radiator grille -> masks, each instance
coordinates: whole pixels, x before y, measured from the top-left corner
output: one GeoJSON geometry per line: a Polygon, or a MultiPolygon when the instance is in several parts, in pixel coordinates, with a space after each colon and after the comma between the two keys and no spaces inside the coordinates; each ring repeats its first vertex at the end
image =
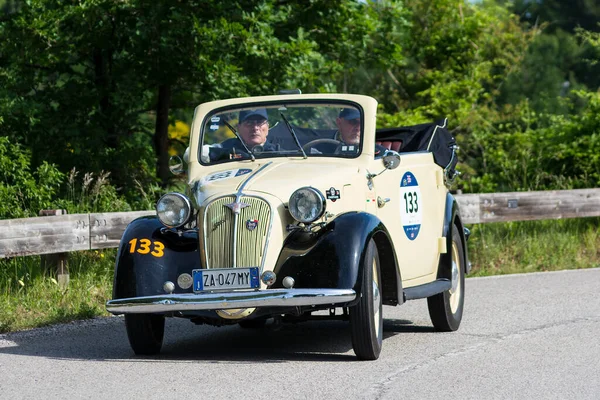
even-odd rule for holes
{"type": "Polygon", "coordinates": [[[261,266],[264,255],[271,218],[271,210],[269,204],[261,198],[243,196],[239,201],[250,205],[242,209],[237,219],[237,226],[235,226],[235,215],[231,209],[225,205],[235,202],[235,196],[228,196],[216,200],[208,205],[205,212],[205,226],[204,235],[206,247],[206,259],[208,268],[230,268],[234,265],[233,260],[234,253],[233,248],[235,241],[236,267],[244,267],[261,266]],[[247,220],[258,221],[255,229],[251,230],[247,227],[247,220]]]}

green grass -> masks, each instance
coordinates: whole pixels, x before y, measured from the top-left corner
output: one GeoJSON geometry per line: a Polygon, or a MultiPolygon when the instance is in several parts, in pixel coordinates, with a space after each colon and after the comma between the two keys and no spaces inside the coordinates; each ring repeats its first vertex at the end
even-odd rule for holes
{"type": "Polygon", "coordinates": [[[600,218],[582,218],[580,219],[532,221],[522,222],[492,223],[468,226],[472,232],[468,247],[469,251],[469,257],[473,265],[471,276],[480,276],[587,268],[600,267],[600,218]]]}
{"type": "Polygon", "coordinates": [[[111,249],[102,251],[71,252],[68,256],[68,264],[70,281],[66,290],[61,289],[52,274],[45,274],[41,266],[41,256],[19,257],[0,261],[0,333],[13,331],[104,315],[108,315],[104,307],[105,302],[111,296],[114,265],[117,250],[111,249]]]}
{"type": "MultiPolygon", "coordinates": [[[[71,280],[66,291],[61,289],[55,279],[43,273],[40,256],[18,257],[8,260],[0,260],[0,333],[26,329],[75,320],[109,315],[105,310],[105,303],[111,296],[116,249],[69,253],[68,263],[71,280]]],[[[469,247],[469,256],[473,266],[470,276],[480,276],[583,268],[600,267],[600,217],[568,220],[481,224],[469,226],[472,231],[469,247]]]]}

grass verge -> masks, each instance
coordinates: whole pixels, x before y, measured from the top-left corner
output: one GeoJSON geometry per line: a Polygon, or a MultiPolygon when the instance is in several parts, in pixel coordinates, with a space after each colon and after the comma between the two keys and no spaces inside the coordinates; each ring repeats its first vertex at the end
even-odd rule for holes
{"type": "Polygon", "coordinates": [[[20,257],[0,261],[0,333],[26,329],[103,315],[108,315],[104,307],[105,301],[111,297],[116,249],[99,251],[69,252],[68,261],[70,281],[66,290],[62,290],[51,273],[44,273],[40,256],[20,257]]]}
{"type": "MultiPolygon", "coordinates": [[[[99,251],[70,252],[68,261],[70,281],[67,290],[61,290],[56,280],[43,272],[39,256],[19,257],[8,260],[0,260],[0,333],[26,329],[75,320],[107,315],[104,305],[111,296],[116,249],[99,251]]],[[[468,246],[473,268],[470,276],[481,276],[569,269],[600,267],[600,217],[568,220],[500,223],[483,224],[468,226],[473,231],[468,246]]]]}
{"type": "Polygon", "coordinates": [[[482,276],[573,269],[600,267],[600,218],[583,218],[579,219],[553,220],[479,224],[470,226],[472,233],[468,246],[469,250],[469,257],[473,265],[471,276],[482,276]]]}

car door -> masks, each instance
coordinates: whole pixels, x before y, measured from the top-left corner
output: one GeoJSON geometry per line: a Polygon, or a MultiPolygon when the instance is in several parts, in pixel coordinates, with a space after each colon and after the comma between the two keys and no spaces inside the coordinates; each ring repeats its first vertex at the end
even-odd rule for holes
{"type": "Polygon", "coordinates": [[[432,154],[426,152],[402,153],[400,166],[393,170],[387,170],[372,180],[379,206],[376,213],[388,230],[394,243],[404,285],[416,285],[428,282],[436,275],[440,251],[445,251],[445,244],[441,239],[443,227],[443,216],[446,192],[441,168],[434,164],[432,154]]]}

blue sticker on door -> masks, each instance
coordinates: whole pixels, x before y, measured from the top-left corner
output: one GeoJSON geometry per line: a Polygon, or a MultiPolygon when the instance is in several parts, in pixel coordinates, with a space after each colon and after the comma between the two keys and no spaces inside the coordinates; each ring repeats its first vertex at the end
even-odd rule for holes
{"type": "Polygon", "coordinates": [[[415,240],[419,233],[422,221],[422,205],[420,188],[414,174],[410,172],[406,172],[401,179],[400,188],[401,219],[403,228],[406,235],[409,240],[415,240]]]}

